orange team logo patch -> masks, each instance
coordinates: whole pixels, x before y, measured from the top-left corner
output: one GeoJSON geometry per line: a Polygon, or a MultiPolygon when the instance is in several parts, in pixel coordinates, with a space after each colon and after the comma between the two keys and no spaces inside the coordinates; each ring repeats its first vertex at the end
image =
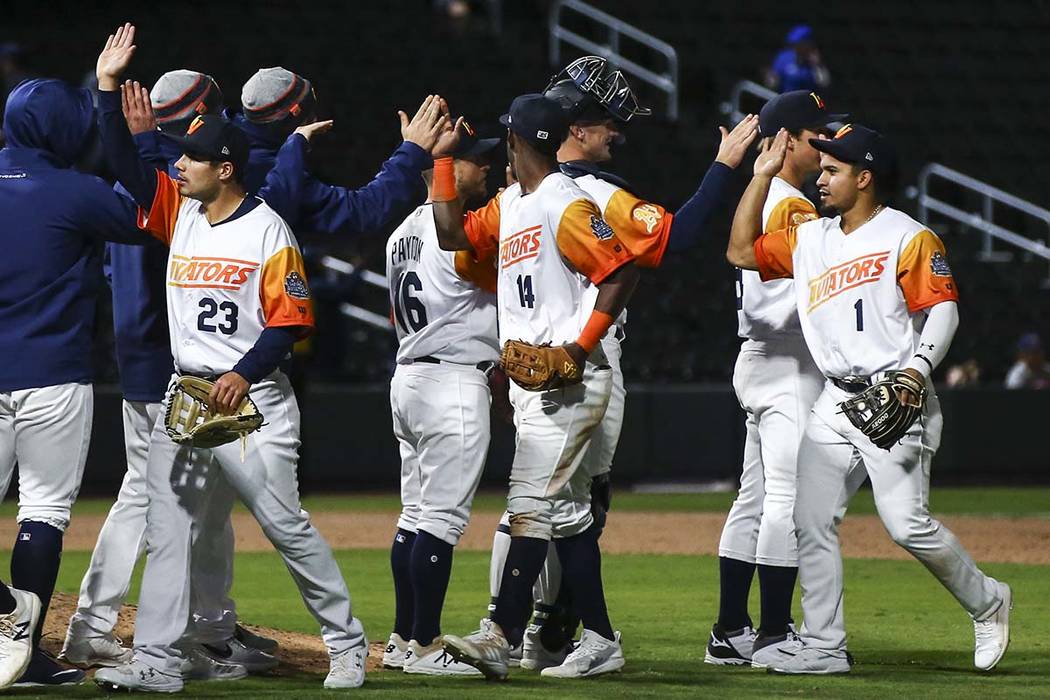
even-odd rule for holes
{"type": "Polygon", "coordinates": [[[172,255],[172,261],[169,267],[168,285],[183,288],[200,288],[237,290],[248,280],[251,273],[258,269],[259,263],[241,260],[212,257],[188,257],[172,255]]]}
{"type": "Polygon", "coordinates": [[[635,207],[631,217],[644,224],[648,233],[652,233],[659,223],[662,217],[658,208],[651,204],[645,203],[635,207]]]}
{"type": "Polygon", "coordinates": [[[819,109],[824,110],[825,108],[825,103],[815,92],[811,92],[810,95],[813,98],[819,109]]]}
{"type": "Polygon", "coordinates": [[[524,229],[512,235],[505,240],[500,242],[500,251],[499,256],[501,269],[505,269],[512,265],[538,256],[542,231],[542,224],[524,229]]]}
{"type": "Polygon", "coordinates": [[[197,116],[191,123],[188,128],[186,134],[188,135],[193,134],[197,130],[203,125],[203,120],[201,116],[197,116]]]}
{"type": "Polygon", "coordinates": [[[877,282],[886,270],[886,262],[890,254],[889,250],[879,253],[869,254],[830,268],[820,275],[808,281],[810,290],[808,312],[812,311],[832,298],[846,291],[868,283],[877,282]]]}
{"type": "Polygon", "coordinates": [[[791,223],[796,226],[801,224],[818,218],[817,214],[804,212],[794,212],[791,217],[791,223]]]}

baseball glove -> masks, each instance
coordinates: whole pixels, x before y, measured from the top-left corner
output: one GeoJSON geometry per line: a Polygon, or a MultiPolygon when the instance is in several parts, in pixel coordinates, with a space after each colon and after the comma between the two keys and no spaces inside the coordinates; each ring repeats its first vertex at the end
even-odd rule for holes
{"type": "Polygon", "coordinates": [[[855,427],[868,437],[877,447],[889,450],[904,436],[921,413],[927,394],[925,383],[909,374],[900,370],[888,372],[885,378],[853,397],[839,404],[841,410],[855,427]],[[917,404],[903,403],[898,396],[899,389],[906,389],[917,398],[917,404]]]}
{"type": "Polygon", "coordinates": [[[579,383],[583,376],[583,369],[569,354],[564,346],[553,346],[549,343],[537,346],[523,341],[508,340],[504,345],[500,360],[500,364],[507,376],[524,389],[530,391],[545,391],[579,383]]]}
{"type": "Polygon", "coordinates": [[[215,447],[240,439],[246,439],[248,434],[257,430],[263,425],[263,417],[250,397],[246,395],[234,415],[223,415],[213,412],[206,403],[214,383],[207,380],[192,376],[180,376],[169,393],[165,417],[166,431],[174,442],[201,448],[215,447]]]}

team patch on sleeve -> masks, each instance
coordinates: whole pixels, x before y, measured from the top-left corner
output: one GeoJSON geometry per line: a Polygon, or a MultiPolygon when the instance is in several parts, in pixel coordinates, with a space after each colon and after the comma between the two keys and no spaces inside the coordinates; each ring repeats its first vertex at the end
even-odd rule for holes
{"type": "Polygon", "coordinates": [[[932,274],[936,276],[947,277],[951,277],[952,273],[946,258],[938,251],[934,251],[930,258],[930,265],[932,274]]]}
{"type": "Polygon", "coordinates": [[[607,202],[602,218],[615,230],[617,239],[623,243],[636,258],[635,263],[643,267],[654,268],[659,266],[666,248],[671,227],[672,215],[656,204],[642,200],[624,189],[617,189],[607,202]]]}
{"type": "Polygon", "coordinates": [[[614,235],[613,229],[600,217],[596,215],[592,215],[590,218],[590,226],[592,232],[598,240],[603,241],[611,239],[614,235]]]}
{"type": "Polygon", "coordinates": [[[293,270],[286,275],[284,283],[285,291],[288,295],[296,299],[310,299],[310,293],[306,281],[297,271],[293,270]]]}

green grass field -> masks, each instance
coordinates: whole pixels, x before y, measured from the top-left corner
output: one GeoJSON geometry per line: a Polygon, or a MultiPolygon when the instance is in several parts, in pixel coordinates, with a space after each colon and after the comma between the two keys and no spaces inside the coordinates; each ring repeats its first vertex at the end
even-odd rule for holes
{"type": "MultiPolygon", "coordinates": [[[[495,693],[506,698],[690,698],[716,694],[721,697],[916,698],[1050,697],[1050,625],[1049,566],[987,565],[985,571],[1013,585],[1015,601],[1010,652],[992,675],[972,671],[973,624],[952,598],[916,561],[846,560],[846,604],[851,650],[858,663],[850,677],[785,678],[747,669],[719,669],[701,663],[708,630],[717,610],[717,558],[622,554],[605,557],[605,577],[614,625],[622,631],[628,664],[623,673],[595,679],[560,682],[516,671],[507,684],[493,685],[477,679],[419,679],[392,672],[373,672],[358,697],[491,698],[495,693]]],[[[278,556],[271,553],[237,555],[235,594],[243,621],[309,633],[317,632],[278,556]]],[[[392,588],[386,551],[349,550],[336,552],[354,599],[355,610],[373,641],[386,639],[392,620],[392,588]]],[[[934,510],[939,513],[1007,514],[1050,517],[1050,492],[1043,489],[946,489],[934,492],[934,510]]],[[[463,551],[457,555],[443,620],[445,631],[462,633],[475,629],[487,601],[487,554],[463,551]]],[[[193,697],[294,698],[332,697],[334,693],[322,691],[320,675],[294,678],[257,678],[232,683],[188,684],[187,694],[193,697]]],[[[731,494],[661,496],[618,494],[613,507],[634,510],[725,510],[731,494]]],[[[308,509],[388,510],[397,500],[384,497],[308,498],[308,509]]],[[[65,553],[58,589],[75,593],[88,560],[87,552],[65,553]]],[[[96,697],[102,694],[93,684],[53,691],[44,696],[96,697]]],[[[872,512],[870,495],[861,493],[851,511],[872,512]]],[[[486,496],[479,505],[484,509],[499,508],[499,498],[486,496]]],[[[86,500],[77,510],[90,512],[108,505],[86,500]]],[[[15,696],[32,697],[33,692],[9,691],[15,696]]]]}

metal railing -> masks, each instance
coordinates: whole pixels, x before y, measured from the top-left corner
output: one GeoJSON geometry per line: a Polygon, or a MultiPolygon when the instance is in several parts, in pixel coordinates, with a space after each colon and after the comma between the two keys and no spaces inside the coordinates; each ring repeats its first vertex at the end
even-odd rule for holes
{"type": "MultiPolygon", "coordinates": [[[[932,211],[984,233],[983,242],[979,257],[986,261],[1004,261],[1012,258],[1012,252],[994,249],[994,239],[999,240],[1050,262],[1050,248],[1045,241],[1029,238],[995,223],[996,205],[1009,208],[1041,222],[1045,225],[1050,237],[1050,211],[939,163],[929,163],[920,170],[917,186],[908,189],[907,195],[916,199],[918,220],[925,222],[932,211]],[[979,213],[964,210],[930,194],[930,185],[932,179],[940,179],[958,187],[965,194],[976,195],[980,200],[982,209],[979,213]]],[[[1050,287],[1050,270],[1049,272],[1043,287],[1050,287]]]]}
{"type": "Polygon", "coordinates": [[[676,50],[669,44],[615,17],[579,0],[558,0],[552,4],[549,15],[549,59],[552,66],[561,65],[561,44],[565,43],[589,54],[601,56],[618,68],[651,85],[667,95],[666,107],[668,121],[677,121],[679,114],[679,64],[676,50]],[[660,54],[666,59],[666,70],[657,73],[623,56],[620,52],[622,38],[627,38],[660,54]],[[562,22],[566,11],[588,19],[606,32],[605,43],[595,42],[565,27],[562,22]]]}
{"type": "Polygon", "coordinates": [[[729,100],[721,104],[721,111],[729,120],[731,124],[736,124],[749,113],[756,113],[769,100],[775,97],[778,93],[764,86],[749,80],[744,80],[735,84],[731,91],[729,100]],[[757,109],[745,111],[741,107],[745,96],[758,103],[757,109]]]}
{"type": "MultiPolygon", "coordinates": [[[[356,276],[364,283],[385,290],[389,290],[389,284],[385,276],[366,269],[359,269],[351,263],[336,257],[326,255],[320,259],[321,266],[328,270],[348,276],[352,275],[356,276]]],[[[388,316],[376,313],[357,305],[345,302],[339,305],[340,311],[343,315],[366,323],[372,326],[388,332],[394,331],[388,316]]]]}

